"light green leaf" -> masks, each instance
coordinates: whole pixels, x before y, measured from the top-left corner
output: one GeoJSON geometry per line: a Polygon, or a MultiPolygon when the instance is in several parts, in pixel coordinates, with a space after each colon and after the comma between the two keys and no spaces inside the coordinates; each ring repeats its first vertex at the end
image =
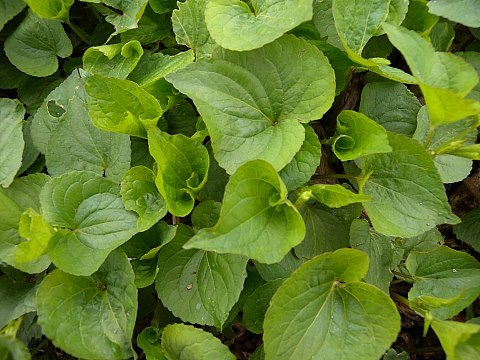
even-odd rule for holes
{"type": "Polygon", "coordinates": [[[89,116],[86,101],[85,85],[81,82],[78,72],[74,72],[70,77],[77,87],[65,106],[56,100],[48,100],[46,106],[48,111],[49,105],[58,104],[60,113],[64,113],[50,122],[51,115],[44,116],[38,115],[37,121],[47,121],[47,123],[36,125],[51,127],[51,131],[47,132],[49,139],[45,154],[46,164],[50,175],[57,176],[76,170],[88,170],[104,176],[116,182],[120,182],[123,175],[130,167],[130,140],[128,136],[100,130],[94,126],[89,116]]]}
{"type": "Polygon", "coordinates": [[[466,214],[461,218],[462,222],[454,226],[453,230],[458,239],[468,244],[473,247],[476,251],[480,251],[480,209],[473,209],[466,214]]]}
{"type": "Polygon", "coordinates": [[[270,304],[270,300],[279,287],[283,283],[283,279],[276,279],[278,280],[271,281],[256,288],[253,292],[247,299],[243,307],[243,315],[242,322],[246,329],[255,333],[259,334],[263,333],[263,324],[266,311],[270,304]]]}
{"type": "Polygon", "coordinates": [[[13,182],[14,178],[22,164],[22,156],[25,144],[22,131],[23,120],[25,113],[23,106],[19,101],[5,98],[1,98],[0,101],[0,186],[7,187],[13,182]]]}
{"type": "Polygon", "coordinates": [[[132,0],[128,1],[118,0],[82,0],[85,2],[89,2],[94,3],[95,8],[104,16],[106,21],[115,27],[115,32],[110,37],[116,34],[119,34],[128,30],[137,28],[137,24],[142,16],[146,6],[148,4],[148,0],[132,0]]]}
{"type": "Polygon", "coordinates": [[[299,258],[310,259],[323,253],[336,250],[340,248],[349,246],[349,230],[351,221],[345,220],[335,215],[335,210],[307,204],[299,209],[305,223],[306,229],[305,239],[301,243],[295,247],[295,253],[299,258]]]}
{"type": "Polygon", "coordinates": [[[354,53],[361,56],[362,51],[369,39],[376,34],[382,24],[387,18],[389,12],[390,0],[357,0],[353,1],[345,0],[333,0],[333,14],[335,21],[335,25],[337,32],[344,47],[349,49],[354,53]]]}
{"type": "Polygon", "coordinates": [[[446,0],[435,0],[428,3],[429,12],[436,15],[444,17],[454,22],[460,23],[469,27],[480,27],[480,2],[477,0],[458,0],[453,2],[446,0]]]}
{"type": "Polygon", "coordinates": [[[337,116],[337,127],[336,136],[333,141],[332,148],[336,156],[342,161],[353,160],[363,156],[379,153],[387,153],[392,151],[387,137],[387,133],[383,127],[371,119],[364,115],[350,110],[344,110],[337,116]]]}
{"type": "Polygon", "coordinates": [[[93,122],[99,129],[121,133],[139,137],[146,138],[148,128],[155,126],[163,112],[157,100],[152,96],[132,81],[113,78],[109,78],[98,75],[89,76],[85,81],[87,94],[87,99],[89,114],[93,122]]]}
{"type": "Polygon", "coordinates": [[[27,281],[9,279],[4,273],[0,278],[0,329],[2,329],[11,321],[29,312],[36,311],[36,297],[37,285],[26,282],[27,281]]]}
{"type": "Polygon", "coordinates": [[[200,230],[184,247],[187,249],[196,248],[223,253],[241,254],[264,263],[274,263],[280,261],[290,249],[301,242],[305,235],[305,226],[300,214],[287,198],[287,191],[281,179],[273,167],[268,163],[262,160],[255,160],[242,165],[230,178],[226,188],[219,221],[214,227],[200,230]]]}
{"type": "Polygon", "coordinates": [[[23,8],[27,5],[22,1],[0,0],[0,31],[3,29],[4,25],[12,19],[23,10],[23,8]]]}
{"type": "Polygon", "coordinates": [[[137,344],[143,351],[147,360],[167,360],[162,350],[161,345],[161,336],[162,330],[156,327],[146,327],[137,337],[137,344]]]}
{"type": "Polygon", "coordinates": [[[120,192],[122,196],[122,200],[127,210],[135,211],[138,215],[137,226],[138,232],[146,231],[166,215],[167,211],[164,200],[161,196],[155,184],[155,175],[152,170],[143,166],[138,166],[132,168],[126,172],[122,179],[120,192]]]}
{"type": "Polygon", "coordinates": [[[454,321],[443,321],[434,319],[431,325],[439,339],[443,349],[445,352],[449,360],[467,360],[476,358],[480,356],[480,326],[473,323],[465,323],[454,321]]]}
{"type": "Polygon", "coordinates": [[[393,302],[390,297],[374,286],[359,281],[366,275],[368,268],[368,256],[360,251],[351,249],[343,249],[321,255],[305,263],[283,283],[273,297],[264,322],[264,337],[266,359],[355,359],[367,360],[378,358],[388,349],[400,330],[400,317],[393,302]]]}
{"type": "Polygon", "coordinates": [[[391,0],[390,2],[388,15],[386,21],[388,23],[399,26],[403,21],[405,18],[408,11],[409,4],[409,0],[391,0]]]}
{"type": "Polygon", "coordinates": [[[8,38],[5,42],[5,52],[11,63],[23,72],[33,76],[43,77],[51,75],[57,70],[58,66],[57,56],[65,58],[71,55],[72,51],[72,44],[59,21],[43,19],[38,17],[30,10],[25,18],[22,22],[8,38]]]}
{"type": "Polygon", "coordinates": [[[125,79],[136,66],[141,58],[143,51],[141,44],[135,39],[124,44],[122,43],[117,44],[92,47],[88,48],[83,55],[83,67],[87,72],[108,77],[113,77],[121,79],[125,79]]]}
{"type": "Polygon", "coordinates": [[[366,85],[362,91],[360,106],[359,111],[383,126],[386,130],[410,136],[414,134],[417,124],[417,115],[421,106],[415,95],[409,91],[405,85],[397,83],[385,82],[373,82],[366,85]]]}
{"type": "Polygon", "coordinates": [[[39,288],[37,294],[38,320],[43,332],[56,345],[72,355],[85,359],[121,359],[130,358],[134,354],[131,343],[137,310],[137,290],[134,284],[134,275],[126,255],[119,251],[111,254],[99,270],[92,276],[74,276],[57,269],[46,276],[39,288]]]}
{"type": "Polygon", "coordinates": [[[357,194],[347,189],[341,185],[337,184],[333,185],[321,184],[316,184],[306,187],[304,191],[311,192],[311,198],[331,208],[337,208],[349,205],[355,203],[363,203],[372,199],[367,195],[357,194]]]}
{"type": "Polygon", "coordinates": [[[40,17],[53,20],[57,20],[68,21],[69,16],[69,9],[73,4],[75,0],[24,0],[33,12],[40,17]]]}
{"type": "Polygon", "coordinates": [[[2,334],[0,337],[0,358],[8,360],[30,360],[31,358],[30,351],[28,347],[21,341],[11,336],[2,334]]]}
{"type": "Polygon", "coordinates": [[[16,179],[7,189],[0,188],[0,260],[27,273],[39,273],[46,269],[50,264],[50,260],[46,257],[41,257],[31,262],[27,263],[23,262],[17,263],[16,258],[16,250],[19,245],[26,241],[18,232],[18,228],[23,212],[29,208],[39,212],[40,210],[39,194],[41,189],[49,179],[47,175],[39,173],[16,179]]]}
{"type": "Polygon", "coordinates": [[[178,9],[175,9],[172,13],[172,27],[178,44],[186,45],[188,47],[194,50],[197,54],[204,55],[211,54],[214,48],[218,46],[211,37],[205,21],[205,10],[208,0],[186,0],[188,1],[178,3],[178,9]]]}
{"type": "Polygon", "coordinates": [[[273,281],[279,279],[285,279],[289,277],[303,262],[295,256],[292,252],[288,252],[279,262],[271,264],[264,264],[254,260],[255,267],[264,281],[273,281]]]}
{"type": "Polygon", "coordinates": [[[174,215],[182,217],[187,215],[193,210],[194,204],[194,196],[203,186],[206,182],[209,164],[209,158],[207,150],[202,144],[183,135],[170,135],[161,131],[157,128],[151,128],[148,132],[149,149],[151,154],[157,162],[157,176],[155,182],[161,194],[165,201],[168,211],[174,215]]]}
{"type": "Polygon", "coordinates": [[[362,185],[360,193],[372,196],[372,200],[364,204],[365,209],[376,231],[387,236],[410,237],[418,235],[442,223],[456,224],[459,220],[451,211],[443,185],[433,162],[417,141],[404,136],[389,133],[389,142],[393,149],[392,153],[370,155],[363,160],[363,174],[371,174],[362,185]]]}
{"type": "Polygon", "coordinates": [[[212,0],[206,5],[205,18],[208,30],[215,41],[224,48],[239,51],[252,50],[263,46],[279,38],[285,33],[304,22],[312,19],[313,14],[312,1],[306,0],[288,0],[280,2],[273,0],[255,1],[251,3],[251,8],[245,2],[238,0],[212,0]]]}
{"type": "Polygon", "coordinates": [[[188,325],[180,324],[171,324],[164,328],[162,335],[161,344],[164,354],[168,360],[207,360],[211,359],[234,360],[235,357],[229,350],[219,339],[214,337],[212,334],[188,325]]]}
{"type": "Polygon", "coordinates": [[[130,73],[129,78],[130,80],[135,82],[142,87],[148,87],[171,73],[186,66],[194,61],[194,52],[189,50],[190,51],[183,52],[173,56],[165,55],[161,53],[147,52],[143,55],[135,69],[130,73]]]}
{"type": "Polygon", "coordinates": [[[402,257],[395,259],[395,246],[393,242],[394,239],[388,237],[371,230],[367,221],[358,219],[353,221],[350,230],[350,243],[352,248],[360,250],[368,254],[370,259],[369,269],[364,281],[368,283],[374,285],[389,295],[390,282],[393,278],[393,273],[390,271],[397,266],[402,257]]]}
{"type": "Polygon", "coordinates": [[[443,183],[451,183],[458,182],[466,178],[470,173],[472,169],[473,164],[472,160],[467,159],[462,157],[449,154],[442,154],[435,156],[434,161],[436,167],[438,171],[443,183]]]}
{"type": "Polygon", "coordinates": [[[326,58],[316,47],[290,35],[287,35],[260,49],[248,52],[237,52],[223,51],[216,54],[214,60],[197,62],[165,77],[178,89],[193,99],[207,127],[212,143],[215,156],[221,166],[231,174],[244,162],[255,159],[262,159],[271,163],[276,170],[280,170],[290,162],[303,143],[305,130],[298,121],[307,122],[321,118],[332,104],[335,88],[334,73],[326,58]]]}
{"type": "Polygon", "coordinates": [[[427,252],[411,252],[407,258],[406,263],[406,267],[414,278],[415,282],[408,295],[409,299],[412,300],[421,296],[430,296],[445,299],[454,298],[460,295],[459,301],[444,307],[435,308],[430,310],[434,317],[440,320],[451,318],[473,302],[480,293],[480,264],[471,256],[463,252],[456,251],[445,246],[441,246],[427,252]]]}
{"type": "Polygon", "coordinates": [[[314,130],[311,126],[304,124],[305,132],[305,139],[300,149],[294,157],[279,173],[288,190],[291,191],[305,184],[314,174],[321,161],[321,144],[314,130]]]}
{"type": "Polygon", "coordinates": [[[156,289],[163,304],[176,316],[187,322],[200,324],[211,325],[221,329],[231,309],[238,299],[243,288],[246,272],[247,258],[237,255],[208,252],[201,250],[185,250],[181,248],[194,234],[192,229],[180,224],[175,238],[160,251],[158,259],[159,272],[156,281],[156,289]]]}
{"type": "Polygon", "coordinates": [[[91,172],[83,171],[74,171],[52,179],[44,187],[40,195],[43,215],[50,225],[57,227],[57,231],[49,242],[48,254],[52,261],[57,267],[70,274],[81,276],[89,276],[100,267],[110,252],[131,238],[136,232],[137,215],[125,209],[121,199],[119,186],[111,181],[91,172]]]}

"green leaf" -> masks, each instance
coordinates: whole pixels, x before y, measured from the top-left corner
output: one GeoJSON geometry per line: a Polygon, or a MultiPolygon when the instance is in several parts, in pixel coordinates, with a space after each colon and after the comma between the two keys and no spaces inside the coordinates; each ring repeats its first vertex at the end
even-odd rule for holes
{"type": "Polygon", "coordinates": [[[202,188],[197,195],[197,199],[201,201],[208,200],[214,200],[218,202],[222,201],[224,194],[226,185],[229,179],[229,176],[223,168],[221,168],[214,156],[212,148],[210,143],[206,145],[210,160],[210,165],[208,171],[207,180],[205,184],[202,188]]]}
{"type": "Polygon", "coordinates": [[[429,13],[429,10],[427,6],[428,2],[427,0],[409,0],[409,6],[407,14],[405,19],[402,24],[402,26],[414,31],[418,32],[424,36],[428,35],[432,28],[435,26],[439,19],[439,17],[429,13]]]}
{"type": "Polygon", "coordinates": [[[394,150],[390,153],[370,155],[363,160],[363,174],[371,174],[362,185],[360,193],[372,196],[372,200],[364,204],[365,209],[376,231],[382,234],[390,236],[409,237],[418,235],[432,228],[436,225],[444,223],[455,224],[460,220],[452,214],[443,185],[433,162],[423,148],[414,140],[401,135],[389,133],[389,142],[394,150]]]}
{"type": "Polygon", "coordinates": [[[184,45],[194,50],[196,53],[201,55],[210,54],[217,45],[210,35],[205,20],[205,10],[208,0],[186,0],[188,1],[178,3],[178,9],[175,9],[172,13],[172,27],[178,44],[184,45]]]}
{"type": "Polygon", "coordinates": [[[405,257],[412,251],[421,252],[425,252],[435,248],[443,244],[443,236],[435,226],[434,228],[414,237],[402,239],[404,252],[405,257]]]}
{"type": "Polygon", "coordinates": [[[259,334],[263,333],[263,325],[265,314],[270,304],[270,300],[279,287],[283,283],[283,279],[276,279],[278,280],[271,281],[256,288],[253,292],[247,299],[243,307],[243,315],[242,322],[246,329],[255,333],[259,334]]]}
{"type": "Polygon", "coordinates": [[[53,20],[57,20],[68,21],[68,17],[70,7],[74,4],[74,0],[24,0],[33,12],[40,17],[53,20]]]}
{"type": "Polygon", "coordinates": [[[441,246],[430,250],[427,252],[411,252],[407,258],[406,263],[406,267],[414,278],[415,282],[407,297],[411,300],[421,296],[428,296],[446,299],[460,296],[460,300],[445,307],[441,307],[431,310],[432,315],[439,320],[447,319],[455,315],[473,302],[480,293],[480,264],[471,256],[463,252],[456,251],[445,246],[441,246]]]}
{"type": "Polygon", "coordinates": [[[1,98],[0,101],[0,186],[7,187],[13,182],[14,178],[22,163],[22,156],[25,144],[22,131],[23,120],[25,113],[23,106],[19,101],[5,98],[1,98]]]}
{"type": "Polygon", "coordinates": [[[57,231],[49,242],[48,254],[54,264],[62,270],[73,275],[84,276],[90,275],[98,269],[107,257],[110,252],[130,239],[136,232],[137,216],[124,208],[120,195],[120,189],[117,184],[94,173],[85,171],[74,171],[52,179],[44,187],[40,195],[43,215],[50,225],[57,227],[57,231]]]}
{"type": "Polygon", "coordinates": [[[470,173],[472,169],[473,161],[462,157],[449,154],[441,154],[434,157],[435,165],[443,183],[451,183],[458,182],[466,178],[470,173]]]}
{"type": "Polygon", "coordinates": [[[146,327],[137,337],[137,345],[142,349],[145,354],[147,360],[167,360],[162,350],[161,345],[161,329],[154,327],[146,327]]]}
{"type": "Polygon", "coordinates": [[[170,13],[176,6],[176,0],[149,0],[149,4],[155,12],[159,14],[170,13]]]}
{"type": "Polygon", "coordinates": [[[338,0],[333,0],[333,4],[332,9],[337,32],[344,47],[349,49],[356,54],[361,56],[362,51],[369,39],[377,33],[381,25],[387,18],[389,12],[390,0],[370,0],[360,1],[338,0]]]}
{"type": "Polygon", "coordinates": [[[466,214],[461,218],[462,222],[454,226],[453,230],[458,239],[468,244],[474,248],[478,253],[480,250],[480,209],[473,209],[466,214]]]}
{"type": "Polygon", "coordinates": [[[381,153],[387,153],[393,151],[388,141],[387,134],[384,128],[371,119],[364,115],[350,110],[344,110],[337,117],[337,134],[333,141],[332,148],[336,156],[342,161],[353,160],[366,155],[381,153]]]}
{"type": "Polygon", "coordinates": [[[321,144],[314,130],[311,126],[304,124],[305,132],[305,139],[299,151],[295,155],[294,157],[279,173],[288,190],[291,191],[305,184],[314,174],[321,161],[321,144]]]}
{"type": "Polygon", "coordinates": [[[142,45],[135,39],[124,44],[122,43],[117,44],[92,47],[86,50],[82,58],[83,60],[83,67],[87,72],[108,77],[113,77],[121,79],[125,79],[137,65],[143,53],[142,45]]]}
{"type": "Polygon", "coordinates": [[[388,349],[400,330],[400,317],[393,302],[390,297],[375,287],[359,281],[366,275],[368,268],[368,256],[360,251],[351,249],[343,249],[321,255],[305,263],[283,283],[273,297],[264,322],[264,337],[266,359],[350,359],[355,358],[364,360],[378,358],[388,349]],[[355,331],[350,327],[355,323],[355,331]]]}
{"type": "Polygon", "coordinates": [[[480,326],[473,323],[463,323],[455,321],[443,321],[434,319],[431,325],[437,336],[449,360],[467,360],[477,358],[480,354],[480,326]]]}
{"type": "Polygon", "coordinates": [[[135,82],[139,85],[145,88],[151,85],[173,72],[186,66],[194,61],[194,53],[191,51],[186,51],[173,56],[165,55],[161,53],[147,52],[142,56],[138,64],[129,76],[129,79],[135,82]]]}
{"type": "Polygon", "coordinates": [[[11,321],[29,312],[36,311],[36,297],[37,285],[29,283],[25,281],[9,279],[5,274],[0,277],[0,329],[2,329],[11,321]]]}
{"type": "Polygon", "coordinates": [[[48,143],[45,153],[46,163],[49,173],[53,176],[58,176],[73,170],[88,170],[104,176],[116,182],[120,182],[123,175],[130,167],[130,140],[127,135],[111,133],[99,129],[94,126],[89,116],[85,100],[86,96],[84,84],[80,80],[79,74],[75,71],[70,77],[77,87],[65,106],[55,100],[49,100],[47,105],[60,104],[59,111],[64,113],[52,122],[46,117],[39,116],[39,121],[45,120],[51,123],[45,126],[51,126],[48,143]]]}
{"type": "Polygon", "coordinates": [[[148,0],[132,0],[126,2],[122,0],[82,0],[85,2],[89,2],[94,3],[95,8],[104,16],[106,21],[115,27],[115,32],[110,37],[116,34],[119,34],[128,30],[137,28],[137,24],[142,16],[146,6],[148,4],[148,0]]]}
{"type": "Polygon", "coordinates": [[[209,159],[207,150],[202,144],[183,135],[170,135],[161,131],[156,128],[151,128],[148,132],[149,149],[151,154],[157,162],[157,176],[155,182],[161,194],[165,201],[168,211],[174,215],[182,217],[187,215],[193,210],[195,193],[199,191],[205,183],[209,165],[209,159]]]}
{"type": "Polygon", "coordinates": [[[354,193],[341,185],[337,184],[333,185],[321,184],[317,184],[306,187],[304,191],[311,192],[311,198],[331,208],[337,208],[349,205],[355,203],[363,203],[372,199],[368,196],[354,193]]]}
{"type": "Polygon", "coordinates": [[[2,334],[0,337],[0,358],[8,360],[30,360],[31,358],[30,352],[28,347],[21,341],[11,336],[2,334]]]}
{"type": "Polygon", "coordinates": [[[175,238],[160,251],[158,259],[159,272],[156,281],[156,289],[163,304],[176,316],[186,322],[209,325],[213,325],[221,329],[231,309],[238,299],[243,288],[246,272],[247,258],[238,255],[222,254],[200,250],[185,250],[181,248],[193,235],[193,229],[180,225],[175,238]]]}
{"type": "Polygon", "coordinates": [[[22,1],[0,0],[0,31],[3,29],[4,25],[12,19],[23,10],[23,8],[27,5],[22,1]]]}
{"type": "Polygon", "coordinates": [[[455,35],[455,31],[453,27],[454,26],[447,22],[439,22],[433,27],[430,35],[431,41],[433,46],[436,51],[448,51],[453,42],[455,35]]]}
{"type": "Polygon", "coordinates": [[[417,115],[421,106],[415,95],[409,91],[405,85],[397,83],[383,82],[373,82],[366,85],[362,91],[360,106],[359,111],[383,126],[386,130],[410,136],[414,134],[417,124],[417,115]]]}
{"type": "Polygon", "coordinates": [[[52,75],[57,69],[58,65],[57,57],[66,58],[72,54],[72,45],[60,22],[55,20],[50,20],[39,18],[30,10],[23,21],[7,39],[5,42],[5,52],[11,63],[17,67],[21,71],[30,75],[39,77],[52,75]]]}
{"type": "Polygon", "coordinates": [[[165,77],[178,89],[193,99],[207,127],[212,143],[215,156],[221,166],[231,174],[244,162],[255,159],[262,159],[271,163],[276,170],[280,170],[290,162],[303,143],[305,130],[298,121],[307,122],[320,118],[332,104],[335,88],[334,73],[325,56],[315,47],[290,35],[287,35],[260,49],[248,52],[237,52],[223,51],[216,54],[214,60],[197,62],[165,77]]]}
{"type": "Polygon", "coordinates": [[[242,165],[230,178],[226,188],[219,221],[214,227],[200,230],[184,247],[188,249],[195,248],[222,253],[240,254],[265,263],[274,263],[280,261],[290,249],[301,242],[305,235],[305,226],[300,214],[287,198],[287,191],[281,179],[273,167],[268,163],[262,160],[255,160],[242,165]]]}
{"type": "Polygon", "coordinates": [[[46,257],[40,257],[28,263],[24,262],[17,263],[16,251],[18,246],[27,240],[23,238],[18,232],[18,227],[24,211],[31,208],[37,212],[41,211],[40,210],[39,194],[41,189],[50,178],[44,174],[33,174],[28,176],[16,179],[7,189],[0,188],[0,260],[22,271],[29,273],[39,273],[46,269],[50,264],[50,260],[46,257]]]}
{"type": "Polygon", "coordinates": [[[121,34],[121,38],[122,42],[127,42],[132,40],[136,40],[143,44],[150,44],[168,40],[172,36],[172,32],[170,18],[170,14],[158,14],[151,9],[151,6],[147,6],[141,18],[138,23],[138,27],[134,29],[131,29],[121,34]]]}
{"type": "Polygon", "coordinates": [[[390,282],[393,278],[393,273],[390,271],[397,266],[402,257],[395,259],[395,247],[393,239],[378,233],[370,229],[367,220],[353,220],[350,231],[350,243],[352,248],[363,251],[369,255],[370,261],[368,273],[365,277],[365,281],[370,284],[374,285],[389,295],[390,282]]]}
{"type": "Polygon", "coordinates": [[[208,200],[200,203],[195,207],[191,215],[191,219],[193,230],[197,231],[203,228],[213,227],[217,223],[220,216],[221,207],[221,203],[217,202],[213,200],[208,200]]]}
{"type": "Polygon", "coordinates": [[[480,27],[480,3],[476,0],[461,0],[453,2],[446,0],[435,0],[428,3],[429,12],[436,15],[444,17],[454,22],[460,23],[469,27],[480,27]]]}
{"type": "Polygon", "coordinates": [[[279,38],[285,33],[304,22],[312,19],[313,14],[312,1],[306,0],[287,0],[280,3],[274,0],[256,1],[251,3],[251,8],[245,3],[239,0],[212,0],[206,5],[205,18],[208,30],[215,41],[224,48],[239,51],[252,50],[263,46],[279,38]]]}
{"type": "Polygon", "coordinates": [[[164,328],[162,335],[161,344],[163,352],[168,360],[202,360],[215,359],[234,360],[235,356],[229,351],[228,347],[222,344],[220,340],[216,338],[210,333],[204,331],[184,324],[172,324],[164,328]]]}
{"type": "Polygon", "coordinates": [[[338,48],[342,49],[342,45],[335,26],[335,22],[333,17],[332,6],[332,0],[315,0],[313,7],[313,22],[315,27],[320,35],[327,38],[326,40],[329,44],[338,48]]]}
{"type": "Polygon", "coordinates": [[[336,250],[340,248],[349,246],[349,230],[351,221],[345,220],[336,215],[335,210],[307,204],[299,209],[305,223],[306,229],[305,239],[301,243],[295,247],[295,253],[299,258],[310,259],[323,253],[336,250]]]}
{"type": "Polygon", "coordinates": [[[134,282],[134,275],[127,258],[122,252],[116,251],[111,254],[99,270],[93,276],[74,276],[57,269],[46,276],[39,288],[37,294],[38,321],[47,337],[52,340],[55,345],[74,356],[86,359],[119,359],[130,358],[134,354],[131,343],[137,312],[137,292],[134,282]]]}
{"type": "Polygon", "coordinates": [[[167,211],[164,200],[160,194],[155,184],[155,175],[152,170],[143,166],[138,166],[132,168],[126,172],[122,179],[120,192],[122,196],[122,200],[127,210],[135,211],[138,215],[137,226],[138,232],[146,231],[166,215],[167,211]]]}
{"type": "Polygon", "coordinates": [[[279,279],[284,279],[289,277],[303,262],[295,256],[292,252],[288,252],[279,262],[271,264],[265,264],[255,261],[254,260],[255,267],[258,271],[263,280],[268,281],[273,281],[279,279]]]}
{"type": "Polygon", "coordinates": [[[121,133],[139,137],[146,138],[148,128],[155,126],[163,112],[157,100],[152,96],[132,81],[113,78],[109,78],[98,75],[89,76],[85,81],[87,94],[87,99],[89,114],[95,126],[99,129],[121,133]]]}

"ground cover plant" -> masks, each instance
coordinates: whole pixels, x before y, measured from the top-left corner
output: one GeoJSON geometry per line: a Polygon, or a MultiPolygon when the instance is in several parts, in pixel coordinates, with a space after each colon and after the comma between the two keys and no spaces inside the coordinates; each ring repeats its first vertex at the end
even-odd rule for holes
{"type": "Polygon", "coordinates": [[[0,359],[271,359],[366,359],[433,359],[470,360],[480,358],[480,210],[479,145],[476,138],[480,119],[480,0],[182,0],[0,0],[0,359]]]}

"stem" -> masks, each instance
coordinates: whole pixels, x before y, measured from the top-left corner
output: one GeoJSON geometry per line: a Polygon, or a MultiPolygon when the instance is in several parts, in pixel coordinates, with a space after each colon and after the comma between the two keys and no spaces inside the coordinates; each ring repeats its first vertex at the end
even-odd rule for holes
{"type": "Polygon", "coordinates": [[[424,149],[428,149],[429,146],[434,134],[434,128],[430,128],[424,145],[424,149]]]}
{"type": "Polygon", "coordinates": [[[181,221],[179,217],[172,215],[172,225],[177,225],[181,223],[181,221]]]}
{"type": "Polygon", "coordinates": [[[413,277],[412,276],[408,274],[404,274],[404,273],[393,270],[390,271],[396,276],[399,277],[413,281],[414,281],[413,277]]]}
{"type": "Polygon", "coordinates": [[[390,293],[391,298],[405,305],[410,308],[410,304],[408,299],[402,296],[397,293],[393,292],[390,293]]]}
{"type": "Polygon", "coordinates": [[[311,178],[316,179],[345,179],[358,180],[362,177],[358,176],[351,175],[345,174],[329,174],[325,175],[315,175],[311,178]]]}
{"type": "Polygon", "coordinates": [[[88,45],[90,44],[90,40],[88,34],[82,29],[78,27],[73,23],[69,20],[67,20],[66,23],[81,40],[88,45]]]}

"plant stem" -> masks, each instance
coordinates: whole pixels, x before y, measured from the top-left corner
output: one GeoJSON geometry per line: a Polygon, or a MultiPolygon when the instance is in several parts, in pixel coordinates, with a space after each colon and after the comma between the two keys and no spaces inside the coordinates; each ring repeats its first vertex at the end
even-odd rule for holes
{"type": "Polygon", "coordinates": [[[393,292],[391,292],[391,298],[405,305],[410,308],[410,304],[408,299],[402,296],[397,293],[393,292]]]}
{"type": "Polygon", "coordinates": [[[329,174],[325,175],[315,175],[311,178],[316,179],[345,179],[358,180],[361,178],[358,176],[351,175],[345,174],[329,174]]]}
{"type": "Polygon", "coordinates": [[[88,45],[90,44],[90,40],[88,34],[82,29],[78,27],[73,23],[69,20],[67,20],[66,23],[81,40],[88,45]]]}

